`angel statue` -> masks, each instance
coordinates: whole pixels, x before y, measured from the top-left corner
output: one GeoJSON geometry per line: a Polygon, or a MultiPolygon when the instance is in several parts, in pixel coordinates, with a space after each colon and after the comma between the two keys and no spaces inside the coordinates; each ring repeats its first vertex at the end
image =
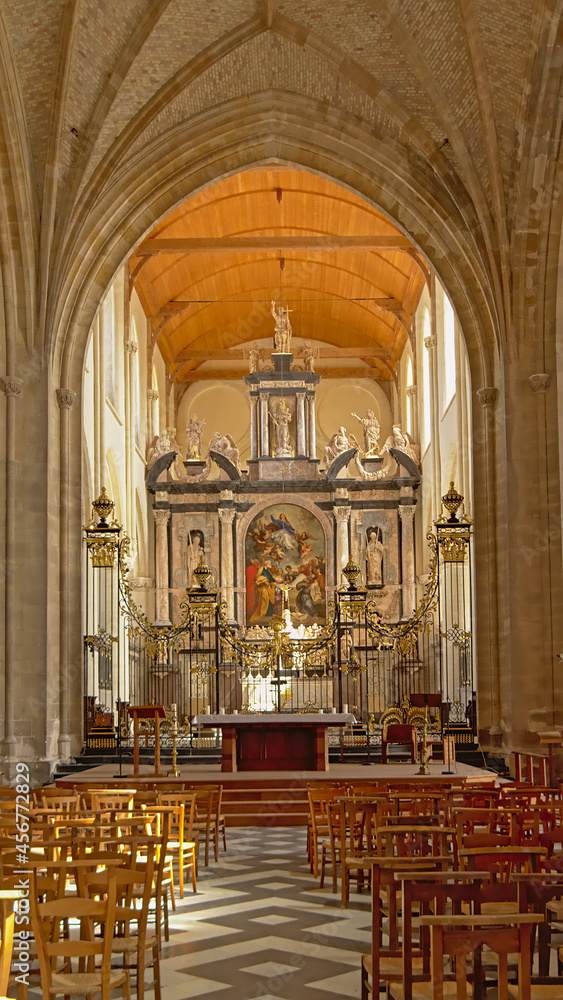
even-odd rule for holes
{"type": "Polygon", "coordinates": [[[345,428],[342,425],[335,434],[331,437],[324,450],[324,461],[327,469],[338,456],[353,446],[349,439],[345,428]]]}
{"type": "Polygon", "coordinates": [[[209,451],[214,451],[225,456],[236,468],[240,473],[240,460],[239,451],[234,440],[230,434],[225,434],[221,435],[219,431],[215,431],[212,436],[209,443],[209,451]]]}
{"type": "Polygon", "coordinates": [[[275,330],[274,337],[275,351],[278,353],[290,353],[290,345],[292,333],[292,329],[289,317],[289,312],[294,311],[287,308],[284,309],[281,304],[276,310],[274,299],[271,302],[271,312],[275,322],[275,330]]]}

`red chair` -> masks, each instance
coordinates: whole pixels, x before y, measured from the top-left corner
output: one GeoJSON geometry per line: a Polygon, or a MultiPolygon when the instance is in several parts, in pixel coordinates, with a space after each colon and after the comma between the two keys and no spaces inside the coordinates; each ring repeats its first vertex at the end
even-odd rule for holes
{"type": "Polygon", "coordinates": [[[410,753],[410,762],[415,763],[417,759],[416,738],[416,728],[409,724],[391,724],[383,729],[381,748],[381,759],[384,764],[388,763],[388,746],[393,745],[400,745],[406,748],[408,753],[410,753]]]}

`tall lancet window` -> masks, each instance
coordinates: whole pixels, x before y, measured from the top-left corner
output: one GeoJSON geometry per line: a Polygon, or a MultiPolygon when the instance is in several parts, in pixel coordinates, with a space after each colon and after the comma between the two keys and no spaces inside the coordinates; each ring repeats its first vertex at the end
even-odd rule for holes
{"type": "Polygon", "coordinates": [[[444,321],[443,334],[444,392],[443,409],[445,410],[449,405],[455,393],[456,381],[455,336],[455,315],[451,304],[448,298],[444,295],[444,304],[443,315],[444,321]]]}
{"type": "MultiPolygon", "coordinates": [[[[423,345],[423,420],[424,442],[423,446],[425,450],[431,442],[431,384],[430,361],[430,351],[423,345]]],[[[423,342],[431,336],[430,314],[427,308],[424,313],[423,328],[423,342]]]]}

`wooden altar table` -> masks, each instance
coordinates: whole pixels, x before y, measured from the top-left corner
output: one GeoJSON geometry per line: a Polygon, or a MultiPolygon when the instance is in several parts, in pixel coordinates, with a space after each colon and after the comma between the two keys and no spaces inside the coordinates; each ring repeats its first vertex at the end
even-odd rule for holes
{"type": "Polygon", "coordinates": [[[327,731],[329,727],[352,725],[357,721],[352,713],[273,713],[269,714],[208,714],[195,716],[192,724],[222,730],[222,757],[221,770],[226,772],[241,771],[311,770],[324,771],[329,769],[327,731]]]}

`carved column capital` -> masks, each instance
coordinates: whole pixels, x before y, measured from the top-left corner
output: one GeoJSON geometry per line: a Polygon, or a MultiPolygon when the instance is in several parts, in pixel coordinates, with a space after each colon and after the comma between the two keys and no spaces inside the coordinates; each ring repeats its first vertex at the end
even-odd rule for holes
{"type": "Polygon", "coordinates": [[[218,507],[218,515],[221,522],[226,525],[232,525],[235,517],[236,512],[234,508],[224,508],[218,507]]]}
{"type": "Polygon", "coordinates": [[[15,376],[2,376],[0,379],[0,384],[3,391],[7,397],[15,397],[19,395],[23,386],[23,380],[15,376]]]}
{"type": "Polygon", "coordinates": [[[333,512],[335,519],[337,523],[343,523],[347,522],[350,517],[351,511],[351,506],[338,506],[333,508],[333,512]]]}
{"type": "Polygon", "coordinates": [[[411,385],[406,387],[406,393],[407,397],[413,399],[417,397],[418,393],[418,385],[411,385]]]}
{"type": "Polygon", "coordinates": [[[483,408],[492,408],[495,406],[498,396],[498,389],[495,387],[483,387],[477,391],[477,396],[483,408]]]}
{"type": "Polygon", "coordinates": [[[435,333],[424,339],[424,345],[428,351],[430,351],[435,348],[436,348],[437,344],[437,335],[435,333]]]}
{"type": "Polygon", "coordinates": [[[533,392],[541,394],[546,393],[550,386],[551,382],[551,374],[547,373],[537,373],[528,377],[529,384],[533,392]]]}
{"type": "Polygon", "coordinates": [[[398,512],[402,523],[413,523],[416,507],[416,505],[398,505],[398,512]]]}
{"type": "Polygon", "coordinates": [[[73,390],[62,388],[56,389],[56,395],[58,404],[61,409],[70,409],[74,403],[76,398],[76,394],[73,390]]]}
{"type": "Polygon", "coordinates": [[[138,347],[137,343],[132,340],[124,340],[124,348],[125,352],[132,355],[137,353],[138,347]]]}
{"type": "Polygon", "coordinates": [[[157,401],[159,397],[158,391],[152,388],[146,390],[146,398],[149,403],[157,401]]]}
{"type": "Polygon", "coordinates": [[[153,513],[155,521],[157,527],[166,527],[170,519],[171,514],[170,510],[163,509],[153,509],[153,513]]]}
{"type": "Polygon", "coordinates": [[[269,400],[270,394],[269,392],[261,391],[259,393],[259,397],[261,401],[265,401],[267,402],[269,400]]]}

